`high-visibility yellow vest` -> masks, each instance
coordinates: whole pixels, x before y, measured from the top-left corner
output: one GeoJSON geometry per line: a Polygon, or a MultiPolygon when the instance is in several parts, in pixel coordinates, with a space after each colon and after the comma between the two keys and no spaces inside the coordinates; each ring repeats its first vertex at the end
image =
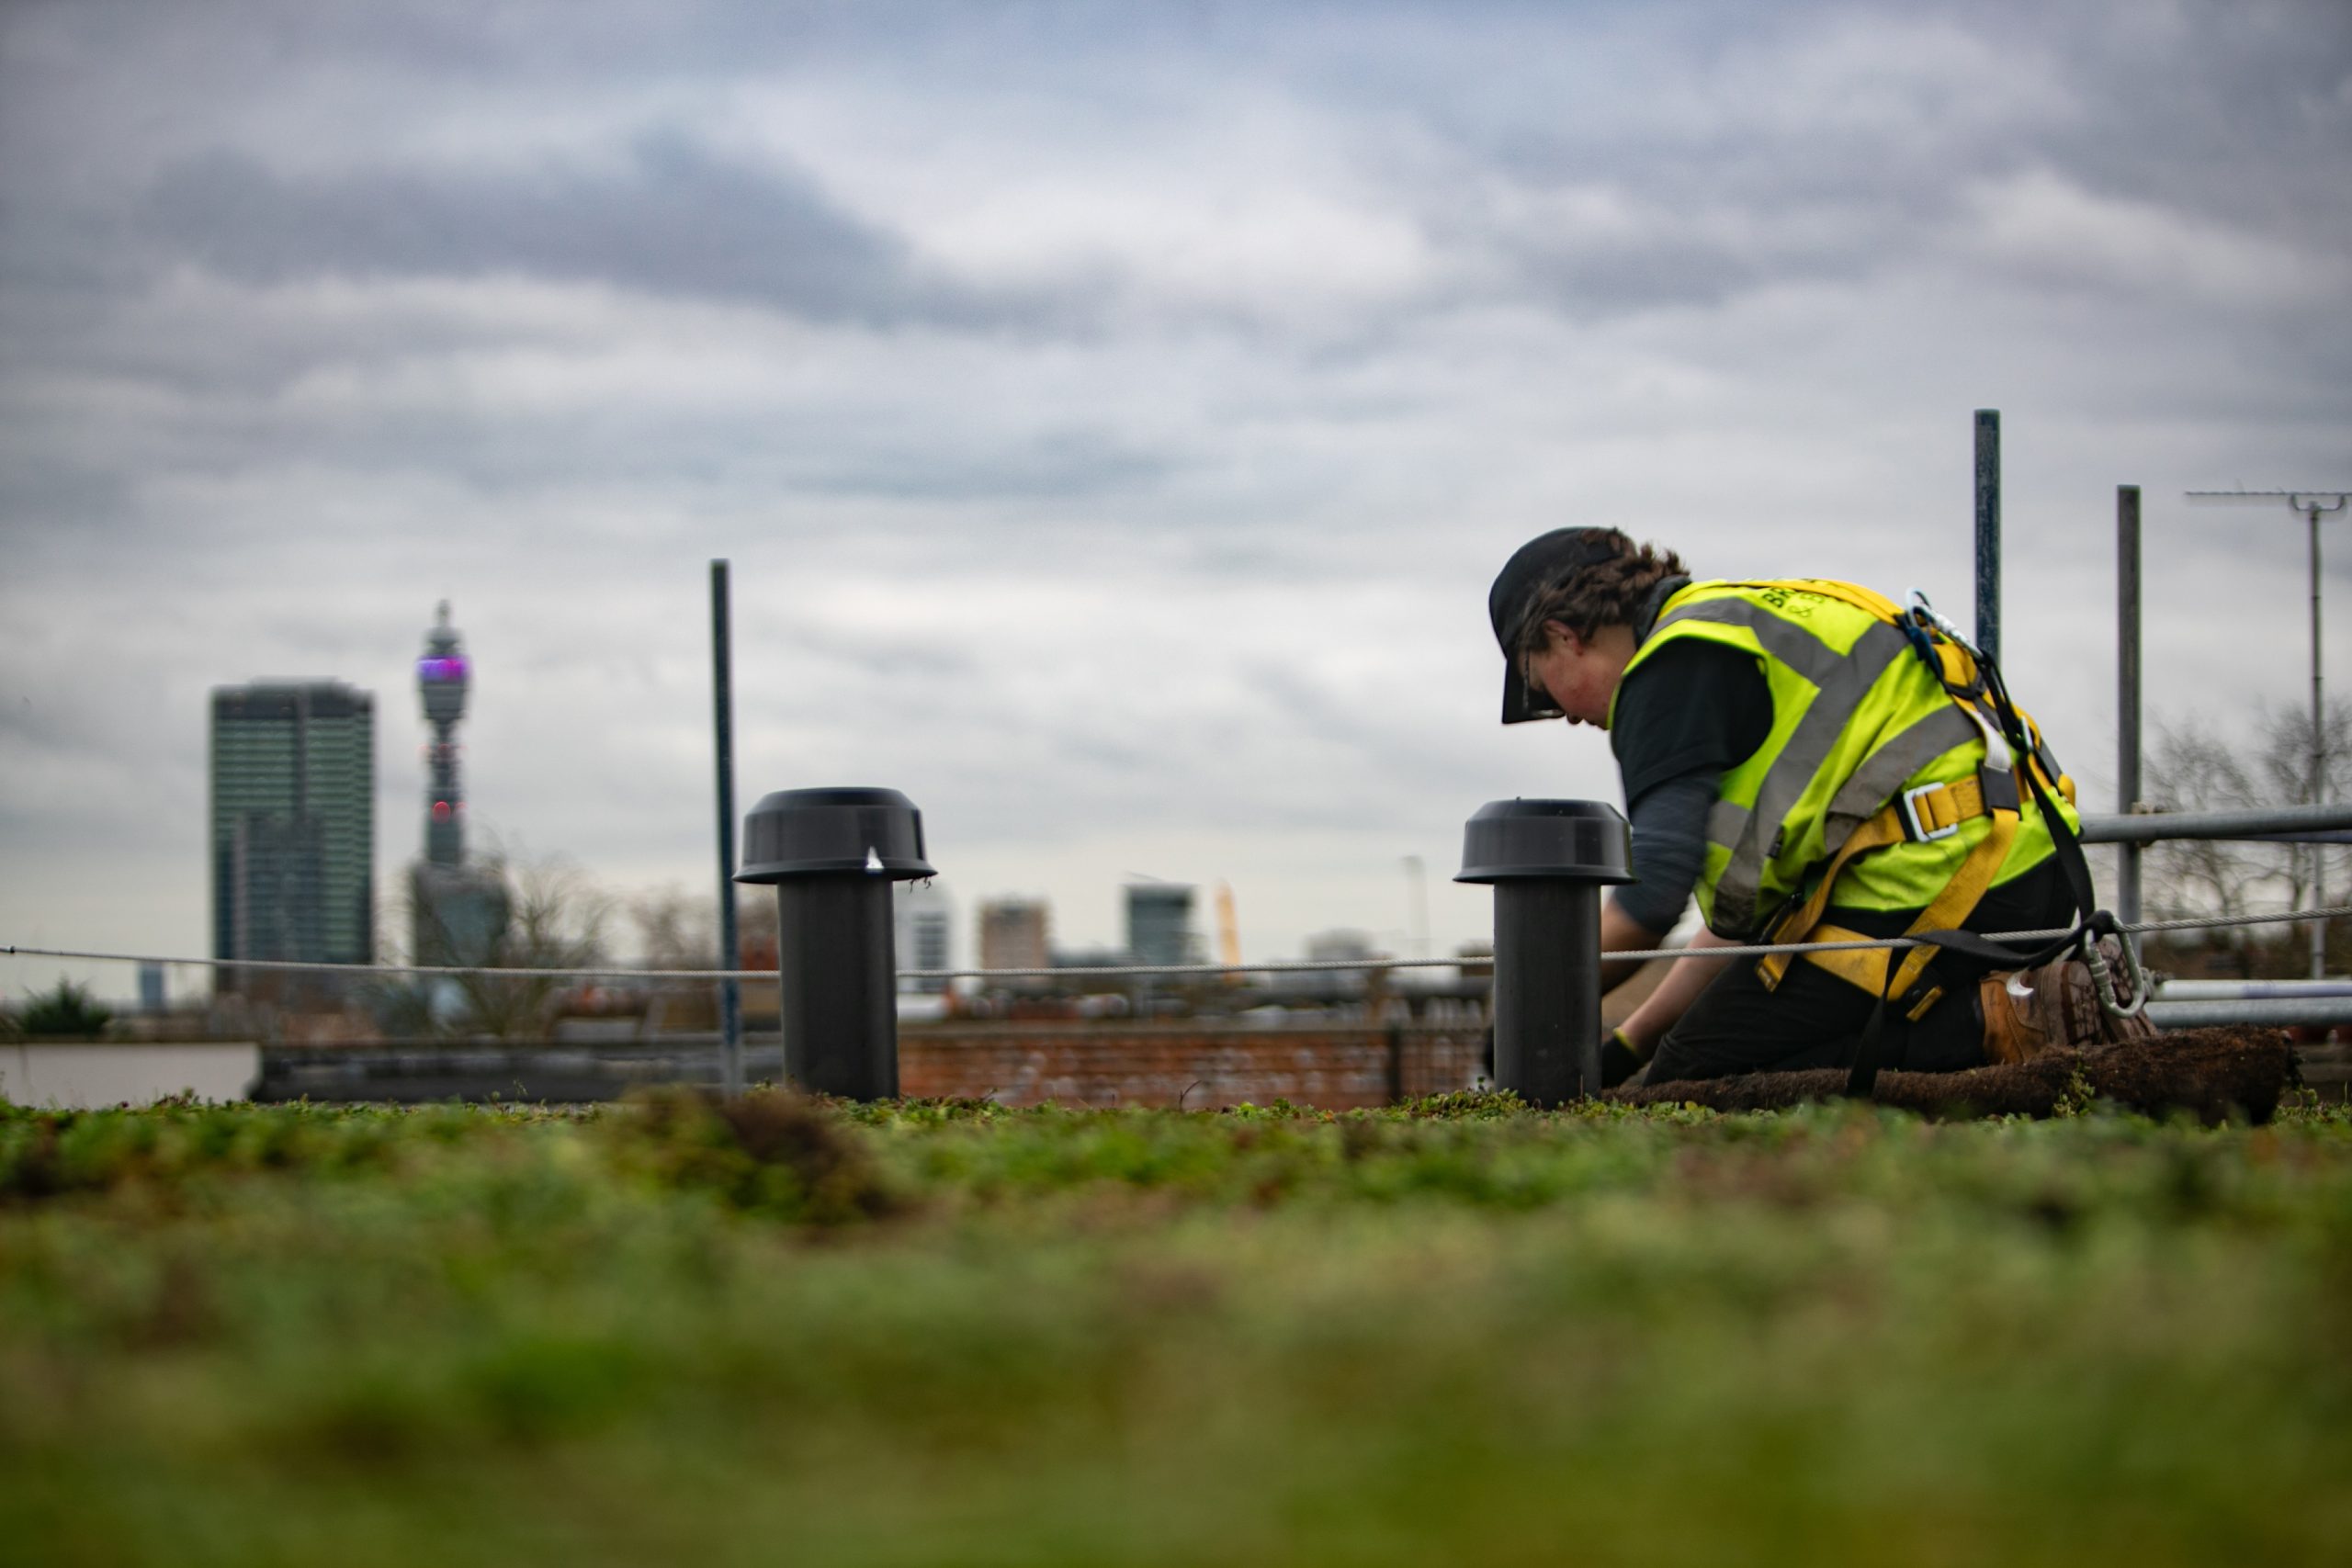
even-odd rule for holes
{"type": "MultiPolygon", "coordinates": [[[[1695,581],[1668,598],[1625,673],[1679,640],[1702,639],[1753,656],[1765,677],[1772,706],[1770,733],[1755,753],[1727,773],[1706,825],[1707,844],[1697,892],[1702,918],[1718,935],[1791,942],[1849,935],[1819,921],[1827,903],[1871,910],[1928,910],[1913,930],[1955,929],[1986,890],[2035,868],[2056,848],[2018,768],[2035,767],[2072,828],[2072,787],[2040,740],[2022,756],[1998,737],[1989,701],[1969,701],[1976,666],[1965,649],[1911,622],[1890,600],[1853,584],[1806,579],[1782,581],[1695,581]]],[[[1864,985],[1887,978],[1881,952],[1854,958],[1815,954],[1814,960],[1864,985]]],[[[1917,949],[1902,966],[1906,986],[1933,954],[1917,949]]],[[[1766,960],[1767,979],[1775,984],[1787,964],[1766,960]]]]}

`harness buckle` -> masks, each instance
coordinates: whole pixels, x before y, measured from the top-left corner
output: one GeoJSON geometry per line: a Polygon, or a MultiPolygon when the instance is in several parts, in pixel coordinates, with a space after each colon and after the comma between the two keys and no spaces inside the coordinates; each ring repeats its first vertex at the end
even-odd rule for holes
{"type": "Polygon", "coordinates": [[[1920,818],[1917,803],[1921,797],[1949,787],[1941,783],[1931,783],[1905,790],[1899,798],[1899,809],[1908,837],[1915,841],[1927,842],[1950,837],[1960,832],[1961,822],[1956,819],[1939,828],[1929,829],[1920,818]]]}
{"type": "Polygon", "coordinates": [[[1983,804],[1985,809],[2021,812],[2023,797],[2014,771],[1994,769],[1989,766],[1980,768],[1978,775],[1983,804]]]}

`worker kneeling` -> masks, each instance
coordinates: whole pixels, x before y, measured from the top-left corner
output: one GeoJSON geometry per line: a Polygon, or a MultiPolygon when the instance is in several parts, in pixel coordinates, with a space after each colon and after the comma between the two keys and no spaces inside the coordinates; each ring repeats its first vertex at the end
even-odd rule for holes
{"type": "MultiPolygon", "coordinates": [[[[1603,953],[1657,947],[1695,888],[1705,927],[1690,946],[1835,942],[1912,935],[1933,944],[1736,960],[1682,959],[1604,1050],[1607,1081],[1622,1081],[1648,1059],[1647,1082],[1849,1064],[1863,1089],[1881,1061],[1914,1071],[1951,1071],[2149,1031],[2098,1000],[2111,919],[2097,914],[2072,806],[2073,788],[2030,719],[2011,705],[1997,672],[1924,604],[1904,608],[1867,589],[1834,581],[1693,581],[1676,556],[1609,529],[1577,527],[1542,535],[1514,554],[1491,588],[1489,618],[1507,661],[1502,722],[1559,717],[1608,729],[1634,830],[1634,884],[1614,890],[1602,916],[1603,953]],[[1979,933],[2064,929],[2075,934],[2033,952],[1989,942],[1979,933]]],[[[1603,984],[1616,986],[1638,965],[1604,963],[1603,984]]]]}

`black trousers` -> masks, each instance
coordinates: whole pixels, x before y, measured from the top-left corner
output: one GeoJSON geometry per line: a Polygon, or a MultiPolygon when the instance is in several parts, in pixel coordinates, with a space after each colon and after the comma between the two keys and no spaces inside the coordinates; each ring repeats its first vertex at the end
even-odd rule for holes
{"type": "MultiPolygon", "coordinates": [[[[1778,989],[1767,990],[1749,960],[1730,960],[1659,1044],[1645,1079],[1649,1084],[1744,1073],[1849,1065],[1877,1000],[1874,996],[1817,965],[1800,960],[1790,965],[1778,989]]],[[[1912,1071],[1955,1071],[1983,1065],[1982,1021],[1975,997],[1976,985],[1995,965],[1947,951],[1937,955],[1926,973],[1946,993],[1922,1019],[1912,1023],[1890,1004],[1881,1038],[1881,1066],[1912,1071]]],[[[1986,895],[1962,927],[1980,933],[2071,926],[2075,915],[2055,857],[1986,895]]],[[[1830,907],[1827,920],[1867,936],[1897,936],[1909,928],[1917,911],[1870,911],[1830,907]]]]}

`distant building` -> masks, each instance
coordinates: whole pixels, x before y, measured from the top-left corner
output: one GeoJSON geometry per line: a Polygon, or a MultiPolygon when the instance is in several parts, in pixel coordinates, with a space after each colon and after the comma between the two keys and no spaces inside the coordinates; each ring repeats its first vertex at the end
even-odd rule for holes
{"type": "MultiPolygon", "coordinates": [[[[373,696],[339,682],[266,682],[214,689],[210,701],[209,769],[213,954],[217,958],[356,964],[373,963],[373,696]]],[[[216,970],[218,990],[252,991],[260,972],[216,970]]],[[[273,995],[333,990],[331,987],[272,983],[273,995]]]]}
{"type": "MultiPolygon", "coordinates": [[[[1370,934],[1362,931],[1342,929],[1316,933],[1306,938],[1305,956],[1308,962],[1333,963],[1354,960],[1372,961],[1380,955],[1370,934]]],[[[1370,971],[1364,969],[1338,969],[1307,973],[1300,977],[1309,989],[1319,989],[1329,995],[1352,995],[1362,993],[1367,985],[1370,971]]]]}
{"type": "MultiPolygon", "coordinates": [[[[953,967],[951,942],[952,908],[944,891],[934,883],[900,882],[896,885],[894,906],[897,962],[900,969],[939,970],[953,967]]],[[[913,993],[942,993],[949,987],[944,979],[901,980],[899,989],[913,993]]]]}
{"type": "Polygon", "coordinates": [[[466,708],[471,669],[446,601],[439,604],[416,668],[420,706],[435,737],[428,749],[424,859],[413,866],[410,880],[413,962],[439,967],[489,963],[511,913],[504,884],[495,873],[467,863],[464,836],[465,808],[456,731],[466,708]]]}
{"type": "Polygon", "coordinates": [[[1116,997],[1120,1011],[1125,1010],[1140,987],[1148,989],[1148,984],[1123,971],[1136,961],[1133,954],[1122,948],[1104,946],[1055,949],[1051,962],[1057,973],[1044,988],[1089,997],[1116,997]]]}
{"type": "Polygon", "coordinates": [[[1379,954],[1370,933],[1359,930],[1340,929],[1316,933],[1306,938],[1305,957],[1311,962],[1334,962],[1349,960],[1372,960],[1379,954]]]}
{"type": "Polygon", "coordinates": [[[1049,967],[1054,961],[1051,952],[1049,907],[1043,899],[1001,898],[982,902],[978,908],[978,967],[989,969],[1049,967]]]}
{"type": "Polygon", "coordinates": [[[1126,948],[1138,964],[1182,964],[1199,961],[1199,947],[1191,926],[1194,888],[1189,885],[1156,882],[1128,884],[1125,888],[1126,948]]]}
{"type": "Polygon", "coordinates": [[[164,968],[161,964],[143,963],[138,965],[137,976],[141,1010],[149,1013],[162,1012],[166,1005],[166,990],[164,968]]]}

